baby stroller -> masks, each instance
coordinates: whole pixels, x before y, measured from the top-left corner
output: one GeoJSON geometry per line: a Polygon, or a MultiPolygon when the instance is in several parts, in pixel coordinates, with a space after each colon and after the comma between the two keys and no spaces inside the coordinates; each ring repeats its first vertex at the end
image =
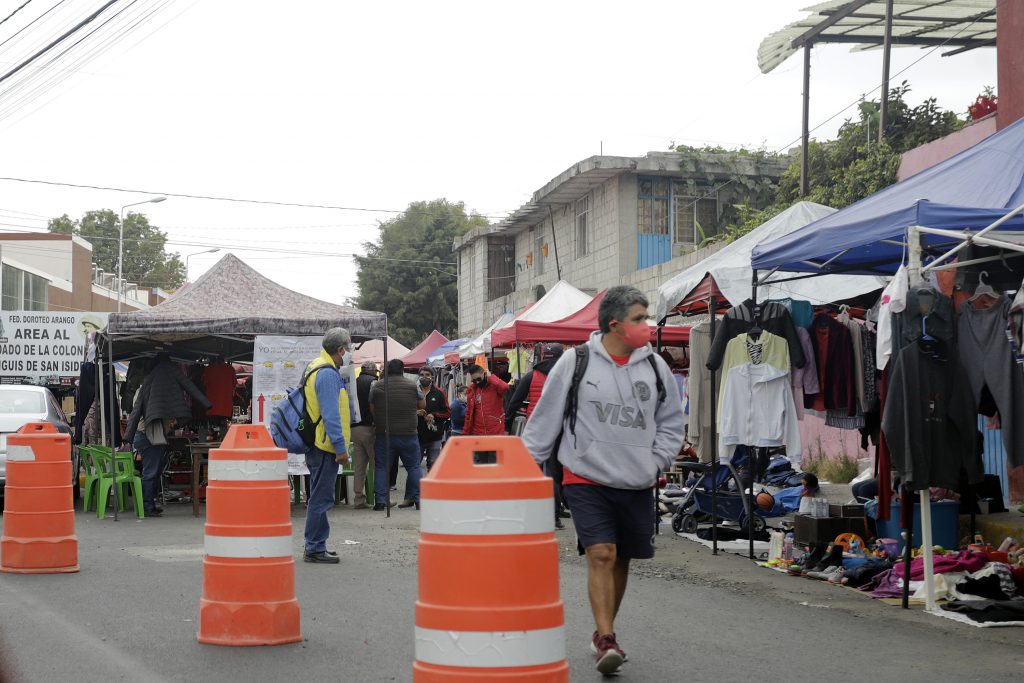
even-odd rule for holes
{"type": "MultiPolygon", "coordinates": [[[[674,532],[695,533],[701,523],[711,523],[713,515],[720,520],[737,522],[741,528],[746,528],[748,517],[751,513],[749,497],[744,494],[744,481],[739,471],[746,468],[749,452],[745,447],[738,447],[729,463],[719,463],[717,476],[713,478],[713,468],[712,464],[682,463],[681,468],[697,477],[686,495],[679,503],[671,524],[674,532]],[[717,496],[712,495],[717,488],[717,496]]],[[[763,532],[767,526],[760,509],[754,506],[753,529],[755,533],[763,532]]]]}

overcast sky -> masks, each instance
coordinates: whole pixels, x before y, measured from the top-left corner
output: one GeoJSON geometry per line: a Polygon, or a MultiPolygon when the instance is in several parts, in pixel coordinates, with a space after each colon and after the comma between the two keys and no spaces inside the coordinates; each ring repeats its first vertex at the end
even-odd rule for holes
{"type": "MultiPolygon", "coordinates": [[[[768,75],[760,75],[756,61],[757,46],[768,33],[804,16],[809,0],[720,0],[716,2],[375,2],[202,0],[120,0],[111,9],[128,6],[120,20],[49,68],[24,72],[48,89],[5,91],[16,79],[0,84],[0,176],[167,192],[263,199],[368,209],[401,210],[411,201],[446,197],[497,220],[526,201],[544,183],[581,159],[600,153],[631,156],[664,149],[672,142],[785,149],[797,142],[800,131],[801,60],[798,54],[768,75]],[[150,18],[103,51],[102,35],[118,35],[154,9],[150,18]]],[[[140,208],[176,242],[170,248],[184,255],[221,245],[266,275],[296,290],[335,302],[356,294],[352,259],[272,253],[275,248],[351,254],[393,213],[292,208],[175,198],[140,208]]],[[[151,195],[0,182],[0,229],[45,228],[45,217],[123,206],[151,195]]],[[[879,86],[881,52],[852,53],[845,46],[823,46],[812,52],[811,121],[816,126],[879,86]]],[[[936,50],[900,76],[912,84],[911,103],[934,95],[942,106],[962,113],[984,86],[996,84],[995,50],[982,49],[946,59],[936,50]]],[[[9,69],[102,4],[99,0],[65,0],[52,14],[0,48],[0,69],[9,69]]],[[[0,27],[1,43],[59,1],[35,0],[0,27]]],[[[893,50],[894,75],[927,53],[914,47],[893,50]]],[[[192,257],[190,275],[195,280],[223,254],[192,257]]],[[[831,138],[852,107],[814,132],[818,138],[831,138]]],[[[25,1],[0,0],[0,19],[25,1]]]]}

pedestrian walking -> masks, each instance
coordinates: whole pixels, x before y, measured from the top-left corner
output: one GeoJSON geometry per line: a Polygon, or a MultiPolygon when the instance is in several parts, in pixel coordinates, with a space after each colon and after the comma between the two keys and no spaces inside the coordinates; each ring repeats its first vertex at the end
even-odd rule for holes
{"type": "Polygon", "coordinates": [[[351,346],[351,336],[345,328],[337,327],[328,330],[323,337],[321,355],[307,366],[305,378],[314,373],[313,381],[304,382],[304,394],[309,417],[316,426],[314,445],[306,452],[306,463],[310,473],[306,521],[304,534],[305,542],[304,561],[314,563],[337,564],[340,560],[335,552],[327,550],[326,544],[330,531],[327,513],[334,506],[335,488],[340,465],[349,462],[348,445],[351,433],[351,413],[347,388],[339,370],[346,352],[351,346]]]}
{"type": "Polygon", "coordinates": [[[468,372],[471,378],[471,383],[467,389],[467,408],[464,429],[465,435],[501,435],[505,433],[504,397],[509,388],[507,383],[476,364],[469,365],[468,372]]]}
{"type": "Polygon", "coordinates": [[[388,495],[389,469],[391,461],[400,461],[407,471],[405,498],[399,507],[406,508],[414,506],[419,510],[419,487],[421,475],[418,430],[418,411],[425,408],[425,402],[420,396],[416,383],[404,377],[404,363],[398,359],[392,359],[387,365],[385,378],[377,382],[372,389],[370,405],[373,412],[376,436],[375,441],[375,501],[374,510],[381,512],[392,505],[388,495]]]}
{"type": "Polygon", "coordinates": [[[360,374],[356,381],[356,389],[361,421],[353,425],[352,431],[354,482],[354,492],[353,509],[368,509],[365,490],[367,469],[374,456],[375,435],[373,414],[370,408],[370,392],[373,385],[377,380],[379,373],[375,362],[369,360],[362,363],[360,374]]]}
{"type": "Polygon", "coordinates": [[[664,360],[652,353],[647,316],[648,301],[638,289],[626,286],[610,287],[598,308],[599,329],[586,344],[587,364],[579,383],[573,388],[577,353],[564,354],[548,375],[539,402],[524,430],[523,441],[537,462],[544,465],[554,452],[563,469],[563,485],[576,528],[579,552],[587,557],[589,598],[596,628],[589,643],[596,656],[597,670],[603,674],[615,673],[626,659],[613,626],[625,593],[631,560],[653,558],[656,518],[652,491],[659,473],[671,465],[683,442],[684,420],[678,389],[664,360]]]}
{"type": "Polygon", "coordinates": [[[440,454],[443,438],[451,413],[446,396],[434,383],[433,372],[427,367],[422,367],[419,373],[419,389],[424,401],[424,407],[418,410],[418,436],[421,453],[421,458],[426,458],[426,465],[428,473],[440,454]]]}

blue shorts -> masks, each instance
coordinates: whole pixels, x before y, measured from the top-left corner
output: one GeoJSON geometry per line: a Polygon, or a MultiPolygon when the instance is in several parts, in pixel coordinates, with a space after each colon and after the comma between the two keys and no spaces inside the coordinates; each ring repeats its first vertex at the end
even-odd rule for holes
{"type": "Polygon", "coordinates": [[[651,559],[654,555],[655,529],[656,517],[652,489],[628,490],[588,484],[570,484],[562,488],[570,509],[577,536],[579,553],[583,555],[587,547],[599,544],[616,544],[617,556],[629,559],[651,559]]]}

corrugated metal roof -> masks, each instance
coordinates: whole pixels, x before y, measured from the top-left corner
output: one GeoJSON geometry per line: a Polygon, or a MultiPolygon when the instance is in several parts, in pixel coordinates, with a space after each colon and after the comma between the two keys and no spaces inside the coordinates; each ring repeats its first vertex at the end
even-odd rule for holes
{"type": "MultiPolygon", "coordinates": [[[[807,43],[852,43],[855,51],[880,47],[884,38],[886,5],[885,0],[829,0],[804,9],[810,13],[805,19],[790,24],[766,37],[758,48],[758,65],[763,74],[770,72],[807,43]]],[[[996,36],[996,0],[895,0],[893,7],[892,46],[944,46],[966,49],[994,45],[996,36]]]]}

